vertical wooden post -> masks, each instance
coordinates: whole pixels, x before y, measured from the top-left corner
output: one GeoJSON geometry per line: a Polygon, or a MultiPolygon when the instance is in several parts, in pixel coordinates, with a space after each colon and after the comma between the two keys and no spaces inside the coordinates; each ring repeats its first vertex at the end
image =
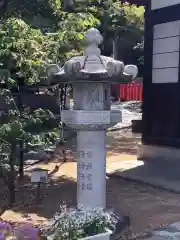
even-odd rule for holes
{"type": "MultiPolygon", "coordinates": [[[[19,156],[19,173],[20,179],[22,179],[24,175],[24,150],[23,152],[24,143],[23,139],[20,139],[19,142],[20,153],[19,156]]],[[[23,107],[21,95],[21,87],[24,86],[24,79],[20,79],[18,83],[18,108],[20,112],[20,118],[23,110],[23,107]]]]}
{"type": "Polygon", "coordinates": [[[9,161],[10,169],[8,180],[9,196],[9,204],[11,208],[15,201],[15,173],[14,169],[15,159],[16,146],[17,145],[13,144],[11,146],[11,152],[9,161]]]}
{"type": "Polygon", "coordinates": [[[39,182],[37,183],[36,196],[36,203],[37,205],[40,204],[41,198],[40,200],[41,187],[41,183],[39,182]]]}

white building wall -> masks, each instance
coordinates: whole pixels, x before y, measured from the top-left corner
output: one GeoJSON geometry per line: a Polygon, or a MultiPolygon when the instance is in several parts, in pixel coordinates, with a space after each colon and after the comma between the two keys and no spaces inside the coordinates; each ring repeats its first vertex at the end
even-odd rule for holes
{"type": "Polygon", "coordinates": [[[155,83],[174,83],[178,82],[179,70],[179,64],[180,32],[180,21],[176,21],[172,22],[164,23],[162,24],[158,24],[154,26],[153,42],[153,61],[152,78],[152,82],[155,83]]]}
{"type": "Polygon", "coordinates": [[[180,4],[180,0],[151,0],[151,9],[153,10],[161,8],[170,6],[178,4],[180,4]]]}

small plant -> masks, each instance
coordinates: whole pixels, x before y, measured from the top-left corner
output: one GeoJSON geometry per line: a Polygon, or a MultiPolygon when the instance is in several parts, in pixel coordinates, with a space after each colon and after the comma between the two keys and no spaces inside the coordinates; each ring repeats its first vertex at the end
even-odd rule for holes
{"type": "Polygon", "coordinates": [[[32,225],[33,224],[27,223],[25,223],[21,225],[14,230],[14,236],[16,237],[15,240],[17,239],[18,240],[26,240],[24,239],[33,240],[38,240],[42,239],[40,237],[40,230],[32,225]]]}
{"type": "Polygon", "coordinates": [[[112,212],[107,212],[102,209],[91,209],[85,210],[82,208],[81,210],[64,208],[61,212],[56,214],[53,219],[52,224],[48,231],[47,232],[47,240],[75,240],[88,237],[90,236],[94,236],[102,233],[111,232],[111,233],[115,231],[116,226],[118,219],[116,215],[112,212]]]}

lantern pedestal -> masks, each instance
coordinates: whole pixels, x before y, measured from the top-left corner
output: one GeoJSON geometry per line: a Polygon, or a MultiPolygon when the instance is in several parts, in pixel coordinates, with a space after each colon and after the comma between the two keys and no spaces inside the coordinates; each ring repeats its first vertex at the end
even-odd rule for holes
{"type": "Polygon", "coordinates": [[[67,123],[66,124],[70,127],[77,131],[77,201],[79,209],[82,205],[85,208],[106,208],[106,129],[111,126],[112,126],[118,122],[121,122],[122,118],[121,112],[116,110],[62,110],[62,121],[67,123]]]}

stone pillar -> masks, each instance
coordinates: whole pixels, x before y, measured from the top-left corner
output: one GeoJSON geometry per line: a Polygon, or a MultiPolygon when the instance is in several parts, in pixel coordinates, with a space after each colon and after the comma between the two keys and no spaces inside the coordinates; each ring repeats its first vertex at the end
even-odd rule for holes
{"type": "Polygon", "coordinates": [[[82,122],[82,126],[79,125],[77,131],[77,174],[77,200],[78,206],[89,207],[99,207],[106,208],[106,146],[105,142],[106,136],[106,126],[102,127],[103,119],[99,117],[94,116],[92,111],[96,111],[99,113],[103,113],[104,110],[110,110],[110,84],[96,83],[78,83],[73,86],[74,88],[73,94],[74,102],[74,110],[82,110],[88,114],[92,118],[87,118],[82,122]]]}
{"type": "Polygon", "coordinates": [[[77,177],[78,175],[77,184],[77,198],[78,206],[91,207],[101,207],[106,208],[106,146],[105,141],[106,135],[105,131],[79,131],[77,135],[77,163],[78,161],[77,170],[77,177]]]}

